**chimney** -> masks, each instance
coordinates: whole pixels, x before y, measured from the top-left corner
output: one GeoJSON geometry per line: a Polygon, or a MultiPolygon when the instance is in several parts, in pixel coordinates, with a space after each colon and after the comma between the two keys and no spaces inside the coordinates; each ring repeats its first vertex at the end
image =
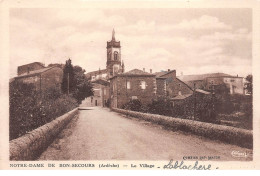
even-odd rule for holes
{"type": "Polygon", "coordinates": [[[168,69],[168,73],[169,72],[172,70],[168,69]]]}
{"type": "Polygon", "coordinates": [[[29,66],[28,68],[27,66],[27,74],[29,74],[30,70],[29,66]]]}
{"type": "Polygon", "coordinates": [[[181,72],[181,76],[183,76],[183,72],[181,72]]]}
{"type": "Polygon", "coordinates": [[[238,73],[237,76],[238,78],[238,73]]]}
{"type": "Polygon", "coordinates": [[[150,69],[150,73],[152,73],[152,69],[150,69]]]}
{"type": "Polygon", "coordinates": [[[145,72],[145,68],[143,68],[143,72],[145,72]]]}

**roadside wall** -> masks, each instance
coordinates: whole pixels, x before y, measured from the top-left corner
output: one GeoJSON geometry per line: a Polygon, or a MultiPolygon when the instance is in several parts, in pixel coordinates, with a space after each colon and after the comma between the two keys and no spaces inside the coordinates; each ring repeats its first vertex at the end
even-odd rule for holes
{"type": "Polygon", "coordinates": [[[37,158],[49,145],[55,138],[59,133],[70,121],[77,113],[78,115],[78,108],[75,108],[75,109],[65,114],[46,124],[20,137],[9,142],[9,152],[10,160],[33,160],[37,158]]]}
{"type": "Polygon", "coordinates": [[[183,131],[202,136],[215,140],[219,140],[227,143],[234,144],[239,146],[248,148],[252,149],[253,147],[253,135],[252,131],[228,126],[220,125],[209,123],[196,121],[192,120],[176,118],[154,114],[144,113],[139,112],[131,111],[115,108],[112,108],[113,111],[127,115],[141,119],[153,122],[164,126],[169,127],[174,130],[178,130],[183,131]]]}

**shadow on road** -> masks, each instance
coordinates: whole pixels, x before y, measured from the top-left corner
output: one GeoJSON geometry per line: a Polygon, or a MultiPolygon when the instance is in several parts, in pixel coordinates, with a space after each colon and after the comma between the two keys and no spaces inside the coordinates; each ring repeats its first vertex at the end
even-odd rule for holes
{"type": "Polygon", "coordinates": [[[82,108],[78,108],[78,110],[92,110],[94,109],[82,108]]]}

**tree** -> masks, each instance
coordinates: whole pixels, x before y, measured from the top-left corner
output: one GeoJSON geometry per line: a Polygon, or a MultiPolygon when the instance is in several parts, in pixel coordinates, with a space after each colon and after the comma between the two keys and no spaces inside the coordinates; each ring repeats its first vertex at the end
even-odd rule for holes
{"type": "Polygon", "coordinates": [[[63,74],[62,89],[63,93],[67,93],[73,96],[73,98],[75,98],[79,104],[86,98],[93,95],[93,89],[92,85],[86,77],[84,73],[86,71],[79,66],[73,66],[71,63],[71,59],[67,60],[65,66],[63,70],[63,74]],[[69,79],[69,83],[68,81],[69,79]]]}
{"type": "Polygon", "coordinates": [[[245,84],[245,90],[247,90],[247,93],[252,94],[253,92],[253,78],[251,74],[247,76],[246,79],[247,82],[245,84]]]}
{"type": "Polygon", "coordinates": [[[93,95],[93,87],[89,80],[86,77],[84,73],[86,71],[79,66],[74,66],[73,68],[74,72],[74,76],[75,80],[74,79],[75,85],[75,89],[73,93],[73,96],[76,100],[77,98],[78,103],[81,103],[81,101],[88,97],[93,95]]]}
{"type": "Polygon", "coordinates": [[[32,126],[36,124],[33,120],[32,115],[36,112],[34,108],[37,103],[37,92],[33,84],[26,84],[22,82],[14,81],[9,83],[9,107],[10,117],[9,122],[10,120],[9,127],[9,135],[10,139],[12,139],[16,138],[29,131],[30,131],[31,127],[32,126]]]}
{"type": "Polygon", "coordinates": [[[73,67],[71,63],[71,59],[67,60],[65,66],[63,70],[63,78],[61,88],[63,93],[65,93],[69,94],[73,91],[75,90],[74,76],[74,72],[73,67]]]}

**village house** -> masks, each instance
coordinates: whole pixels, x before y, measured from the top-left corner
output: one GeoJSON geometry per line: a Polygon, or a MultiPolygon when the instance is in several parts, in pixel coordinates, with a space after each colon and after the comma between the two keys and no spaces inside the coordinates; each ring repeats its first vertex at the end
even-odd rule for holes
{"type": "Polygon", "coordinates": [[[137,99],[141,101],[142,104],[146,105],[151,104],[152,100],[156,98],[156,81],[155,74],[148,73],[141,70],[135,69],[128,72],[115,75],[114,77],[110,78],[110,87],[111,103],[111,107],[114,108],[121,108],[127,103],[131,100],[137,99]]]}
{"type": "Polygon", "coordinates": [[[167,98],[171,99],[179,95],[185,97],[192,95],[193,91],[188,85],[176,77],[176,70],[171,70],[159,72],[153,74],[150,68],[150,73],[146,72],[144,68],[141,70],[135,69],[128,72],[124,73],[124,69],[125,70],[123,61],[121,57],[121,48],[120,41],[115,41],[115,33],[113,29],[112,36],[112,40],[107,42],[107,56],[106,69],[101,69],[87,73],[86,76],[93,83],[94,89],[94,95],[86,100],[87,105],[92,106],[104,106],[109,103],[113,107],[121,107],[125,104],[134,99],[138,99],[144,104],[148,104],[152,102],[152,100],[160,97],[167,98]],[[109,95],[102,91],[109,90],[109,95]],[[102,80],[101,82],[97,82],[98,80],[102,80]],[[105,82],[107,84],[101,84],[105,82]]]}
{"type": "Polygon", "coordinates": [[[244,89],[243,77],[233,76],[219,76],[217,77],[207,77],[206,80],[206,89],[209,90],[214,90],[217,85],[220,85],[225,84],[228,89],[230,94],[245,94],[244,89]]]}
{"type": "Polygon", "coordinates": [[[157,96],[164,96],[168,98],[172,98],[177,96],[180,95],[191,95],[193,92],[192,88],[182,81],[176,77],[176,70],[172,70],[168,69],[168,71],[158,72],[154,74],[156,74],[157,90],[157,96]]]}
{"type": "Polygon", "coordinates": [[[45,68],[44,64],[39,62],[35,62],[27,64],[20,66],[19,65],[17,69],[17,73],[18,77],[20,75],[30,73],[28,72],[33,71],[45,68]]]}
{"type": "Polygon", "coordinates": [[[201,89],[212,92],[218,85],[227,85],[225,86],[229,89],[229,93],[232,94],[244,94],[244,86],[243,77],[233,76],[223,73],[208,73],[210,74],[191,75],[182,75],[178,77],[181,80],[194,89],[194,88],[199,89],[201,89]]]}
{"type": "Polygon", "coordinates": [[[45,90],[52,87],[56,87],[61,88],[61,84],[62,80],[63,72],[62,68],[58,67],[59,66],[48,67],[40,66],[37,61],[36,63],[33,63],[25,65],[18,67],[18,76],[13,78],[12,81],[20,81],[24,83],[30,83],[34,85],[36,89],[40,91],[45,90]],[[26,73],[25,71],[26,69],[26,73]]]}
{"type": "Polygon", "coordinates": [[[97,106],[108,107],[109,105],[109,97],[110,99],[109,92],[109,82],[105,80],[101,79],[99,79],[91,82],[93,87],[94,95],[88,98],[87,99],[85,102],[86,106],[90,107],[97,106]]]}

